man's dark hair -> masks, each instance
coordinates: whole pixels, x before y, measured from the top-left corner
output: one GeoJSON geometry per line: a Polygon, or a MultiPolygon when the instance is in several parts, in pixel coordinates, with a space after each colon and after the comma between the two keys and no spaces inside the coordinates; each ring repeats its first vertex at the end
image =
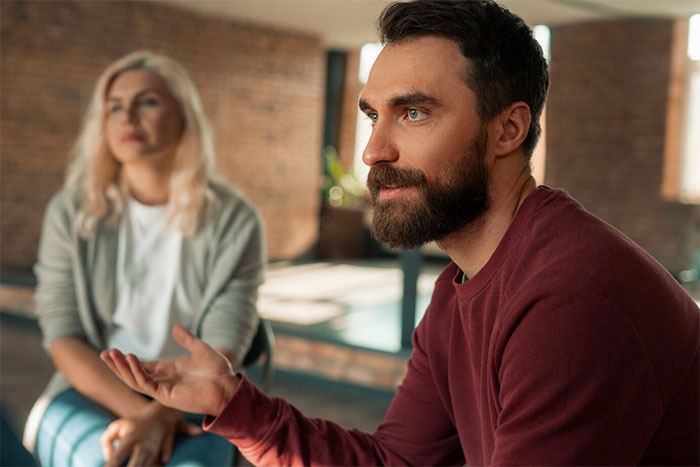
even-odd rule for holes
{"type": "Polygon", "coordinates": [[[490,120],[513,102],[523,101],[530,107],[531,121],[528,134],[522,144],[526,157],[531,156],[541,131],[539,121],[549,85],[549,76],[546,62],[541,48],[532,35],[532,31],[522,19],[490,0],[416,0],[408,3],[399,2],[389,5],[379,17],[379,32],[383,43],[393,43],[408,39],[431,35],[441,36],[456,41],[469,64],[465,74],[465,82],[477,96],[479,117],[484,121],[490,120]]]}

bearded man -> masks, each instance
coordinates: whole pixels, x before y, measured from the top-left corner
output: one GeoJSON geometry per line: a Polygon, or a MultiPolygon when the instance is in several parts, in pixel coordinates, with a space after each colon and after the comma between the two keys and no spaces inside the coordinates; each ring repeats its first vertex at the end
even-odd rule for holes
{"type": "Polygon", "coordinates": [[[208,415],[203,427],[227,438],[255,465],[441,465],[528,464],[584,465],[673,464],[698,465],[700,311],[691,298],[657,262],[625,236],[586,211],[564,191],[536,185],[528,163],[540,131],[538,123],[548,87],[548,70],[541,50],[522,20],[491,1],[417,1],[390,5],[379,20],[385,47],[376,61],[360,99],[360,108],[372,120],[373,132],[362,159],[371,167],[368,182],[375,210],[373,232],[377,239],[393,248],[414,248],[434,239],[453,261],[437,279],[431,305],[413,335],[414,349],[404,378],[383,422],[374,434],[345,430],[330,422],[307,418],[281,399],[268,397],[231,369],[226,359],[178,326],[173,335],[193,356],[173,361],[142,363],[115,350],[102,353],[103,359],[126,383],[167,405],[208,415]]]}

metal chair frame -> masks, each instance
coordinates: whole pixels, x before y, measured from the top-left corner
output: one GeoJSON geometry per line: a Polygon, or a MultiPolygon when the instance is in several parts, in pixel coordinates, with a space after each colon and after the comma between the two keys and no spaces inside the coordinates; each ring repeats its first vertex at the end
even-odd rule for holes
{"type": "Polygon", "coordinates": [[[275,341],[272,327],[267,320],[260,318],[257,330],[250,347],[243,360],[242,365],[245,368],[255,363],[264,355],[261,388],[268,393],[272,381],[274,370],[274,351],[275,341]]]}

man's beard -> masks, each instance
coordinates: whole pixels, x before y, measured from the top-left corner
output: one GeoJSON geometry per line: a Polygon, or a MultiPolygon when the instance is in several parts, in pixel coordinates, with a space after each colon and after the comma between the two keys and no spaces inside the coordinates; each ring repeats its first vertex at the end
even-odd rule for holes
{"type": "Polygon", "coordinates": [[[428,183],[424,173],[416,169],[397,169],[389,165],[374,166],[370,171],[367,182],[374,211],[374,218],[371,231],[377,241],[392,249],[415,249],[430,241],[442,239],[481,217],[489,209],[490,201],[488,190],[489,180],[488,171],[485,164],[485,156],[488,137],[485,126],[476,134],[465,152],[454,165],[441,171],[435,182],[428,183]],[[379,189],[389,187],[415,187],[420,195],[418,200],[411,199],[379,200],[379,189]]]}

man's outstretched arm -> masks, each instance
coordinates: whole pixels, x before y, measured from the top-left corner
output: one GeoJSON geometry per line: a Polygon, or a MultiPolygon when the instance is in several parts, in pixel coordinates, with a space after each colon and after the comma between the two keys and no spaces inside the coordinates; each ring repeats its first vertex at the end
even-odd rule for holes
{"type": "Polygon", "coordinates": [[[228,359],[178,324],[172,331],[177,343],[190,352],[191,356],[161,361],[141,362],[134,354],[124,355],[116,349],[102,352],[101,358],[129,387],[152,397],[165,405],[189,412],[208,414],[205,423],[209,429],[220,434],[239,447],[244,455],[257,465],[302,464],[355,464],[372,465],[384,462],[375,455],[378,449],[370,436],[355,430],[349,432],[334,423],[305,417],[281,399],[268,397],[243,378],[237,377],[228,359]],[[280,428],[293,435],[276,441],[274,433],[280,428]],[[230,401],[242,382],[242,393],[234,401],[230,401]],[[325,447],[318,441],[324,438],[330,440],[325,447]],[[248,414],[252,408],[256,414],[248,414]]]}
{"type": "Polygon", "coordinates": [[[255,465],[429,465],[464,462],[455,432],[430,381],[423,352],[417,344],[407,375],[390,409],[386,420],[373,435],[354,430],[347,430],[330,421],[306,417],[284,400],[267,396],[246,379],[235,374],[229,362],[219,353],[178,325],[173,331],[176,341],[190,352],[191,356],[157,362],[141,362],[133,355],[125,356],[115,349],[101,353],[106,364],[132,388],[148,395],[162,403],[185,411],[208,414],[204,421],[205,429],[221,435],[237,446],[245,457],[255,465]]]}

